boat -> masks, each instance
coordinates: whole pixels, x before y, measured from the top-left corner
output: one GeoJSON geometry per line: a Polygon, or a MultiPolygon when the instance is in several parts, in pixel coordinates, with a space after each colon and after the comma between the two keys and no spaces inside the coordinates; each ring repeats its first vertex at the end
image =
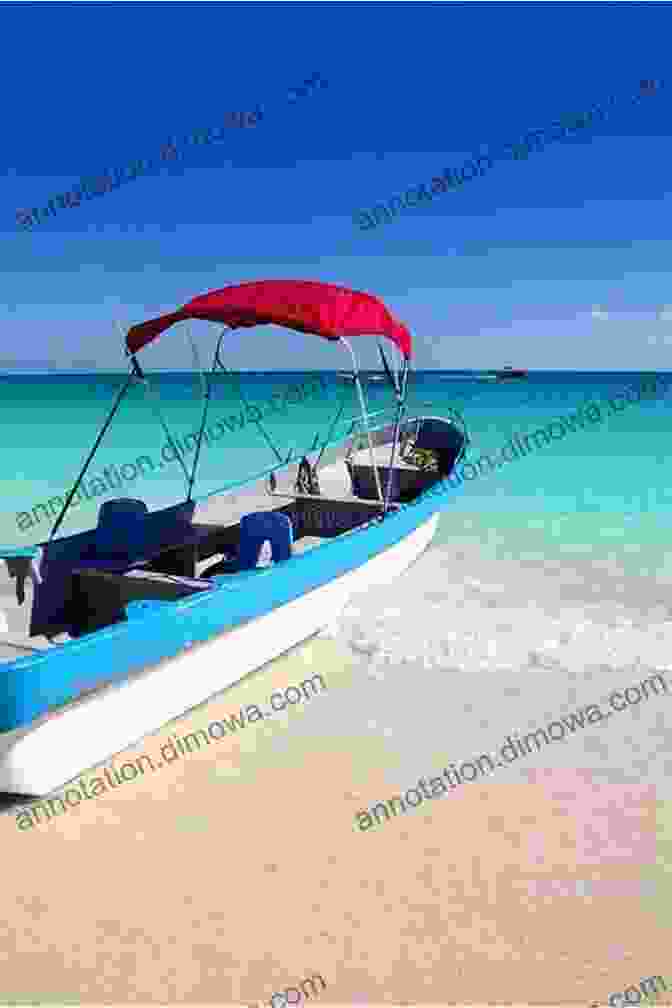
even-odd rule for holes
{"type": "Polygon", "coordinates": [[[453,381],[463,383],[471,381],[493,381],[497,380],[497,372],[486,372],[482,373],[474,372],[469,374],[448,374],[439,376],[439,380],[448,382],[453,381]]]}
{"type": "Polygon", "coordinates": [[[494,376],[496,381],[519,380],[527,379],[529,376],[528,371],[524,369],[515,369],[511,366],[507,365],[502,370],[490,372],[494,376]]]}
{"type": "Polygon", "coordinates": [[[326,282],[265,280],[229,286],[197,297],[174,312],[133,325],[124,336],[128,373],[47,538],[24,549],[0,549],[19,586],[28,576],[33,586],[30,619],[21,657],[0,642],[0,791],[20,797],[43,796],[136,742],[331,624],[352,595],[389,582],[412,564],[431,542],[441,512],[457,489],[448,480],[469,439],[460,416],[413,415],[407,406],[412,350],[411,332],[375,296],[326,282]],[[340,344],[351,362],[359,415],[344,416],[352,395],[344,391],[325,436],[312,435],[308,451],[280,451],[260,419],[254,421],[272,456],[265,467],[248,473],[236,493],[209,488],[204,497],[195,497],[215,376],[228,371],[221,358],[223,337],[230,331],[272,324],[340,344]],[[191,469],[185,468],[185,498],[153,510],[140,498],[114,498],[101,503],[95,528],[67,535],[60,530],[75,494],[128,389],[151,384],[139,357],[177,322],[196,320],[222,325],[210,370],[203,371],[203,400],[198,441],[191,469]],[[391,394],[390,408],[368,411],[351,338],[376,338],[391,394]],[[203,520],[195,505],[216,498],[231,506],[226,520],[203,520]],[[385,339],[395,358],[391,365],[380,339],[385,339]],[[325,461],[327,448],[337,457],[325,461]]]}
{"type": "MultiPolygon", "coordinates": [[[[372,383],[382,382],[386,381],[386,376],[375,373],[371,374],[360,374],[360,380],[372,383]]],[[[338,374],[339,379],[349,382],[355,382],[354,374],[350,371],[339,371],[338,374]]]]}

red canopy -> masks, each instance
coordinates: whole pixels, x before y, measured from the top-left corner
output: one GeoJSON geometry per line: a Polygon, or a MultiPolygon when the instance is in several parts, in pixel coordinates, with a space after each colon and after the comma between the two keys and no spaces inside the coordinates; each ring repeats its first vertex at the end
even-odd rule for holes
{"type": "Polygon", "coordinates": [[[361,334],[386,336],[396,344],[407,359],[411,356],[411,336],[409,330],[394,318],[382,302],[374,296],[332,284],[312,281],[267,280],[232,286],[197,297],[175,312],[134,326],[127,333],[127,346],[129,353],[136,353],[176,322],[193,319],[217,322],[235,328],[272,323],[302,332],[316,334],[330,340],[361,334]]]}

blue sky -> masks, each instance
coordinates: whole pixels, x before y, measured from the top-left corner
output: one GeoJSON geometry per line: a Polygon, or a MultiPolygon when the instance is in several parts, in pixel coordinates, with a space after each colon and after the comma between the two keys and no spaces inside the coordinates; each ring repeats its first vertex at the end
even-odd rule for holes
{"type": "MultiPolygon", "coordinates": [[[[115,318],[127,325],[174,308],[198,294],[233,283],[273,277],[322,279],[379,294],[414,334],[417,368],[474,368],[513,365],[540,369],[672,369],[672,291],[670,287],[670,113],[672,74],[668,67],[672,14],[667,4],[448,3],[154,4],[3,4],[0,10],[4,138],[3,146],[0,368],[124,367],[115,318]],[[497,161],[486,175],[368,232],[357,228],[358,212],[458,166],[482,146],[491,149],[613,96],[618,100],[607,122],[519,161],[497,161]],[[170,139],[223,122],[227,112],[251,110],[260,102],[265,116],[255,128],[227,131],[223,141],[187,152],[178,166],[134,181],[24,232],[16,228],[17,209],[43,206],[81,180],[156,153],[170,139]],[[290,104],[288,90],[318,71],[329,87],[290,104]],[[663,79],[666,88],[634,106],[628,101],[642,79],[663,79]]],[[[227,337],[228,366],[258,369],[343,367],[347,360],[323,341],[269,327],[227,337]]],[[[151,367],[191,366],[183,335],[172,330],[142,358],[151,367]]],[[[363,366],[378,366],[373,340],[357,343],[363,366]]],[[[213,326],[193,324],[210,346],[213,326]]]]}

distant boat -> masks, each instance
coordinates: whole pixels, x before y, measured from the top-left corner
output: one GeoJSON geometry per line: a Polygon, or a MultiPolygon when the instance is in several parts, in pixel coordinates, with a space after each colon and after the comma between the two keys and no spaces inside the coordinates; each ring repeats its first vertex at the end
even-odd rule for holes
{"type": "MultiPolygon", "coordinates": [[[[370,375],[364,374],[360,374],[361,379],[368,382],[382,382],[386,380],[386,376],[383,374],[376,374],[370,375]]],[[[356,381],[352,372],[338,372],[338,378],[342,380],[353,382],[356,381]]]]}
{"type": "Polygon", "coordinates": [[[497,380],[496,373],[487,372],[485,373],[463,374],[451,374],[441,375],[439,380],[444,381],[457,381],[462,383],[472,381],[492,381],[497,380]]]}
{"type": "Polygon", "coordinates": [[[476,372],[470,375],[448,374],[439,376],[441,381],[459,381],[463,382],[470,381],[495,381],[518,380],[527,379],[529,375],[528,371],[524,369],[515,369],[508,365],[501,370],[492,370],[481,372],[476,372]]]}
{"type": "Polygon", "coordinates": [[[500,371],[488,372],[493,375],[497,381],[516,380],[521,380],[526,379],[530,376],[526,369],[515,369],[508,365],[500,371]]]}

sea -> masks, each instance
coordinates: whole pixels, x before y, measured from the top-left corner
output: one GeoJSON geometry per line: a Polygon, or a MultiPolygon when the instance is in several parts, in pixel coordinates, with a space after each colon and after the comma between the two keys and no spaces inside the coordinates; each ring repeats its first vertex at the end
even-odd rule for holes
{"type": "MultiPolygon", "coordinates": [[[[465,479],[442,518],[436,545],[453,542],[459,534],[493,547],[498,555],[533,547],[568,558],[569,553],[592,557],[595,563],[615,563],[668,580],[672,577],[672,556],[669,552],[672,491],[668,460],[672,423],[672,373],[531,372],[528,380],[486,381],[477,372],[429,371],[411,373],[408,411],[449,417],[451,409],[460,411],[470,436],[468,459],[499,455],[510,440],[560,421],[549,438],[528,441],[530,452],[484,475],[484,464],[475,478],[465,479]],[[656,382],[656,397],[620,399],[649,378],[656,382]],[[585,423],[561,435],[563,417],[578,415],[585,423]],[[583,412],[590,403],[598,404],[602,419],[590,421],[583,412]],[[608,407],[613,398],[621,410],[608,407]]],[[[19,548],[47,539],[62,501],[73,485],[108,416],[126,375],[117,373],[33,374],[1,373],[0,428],[3,432],[1,486],[0,545],[19,548]]],[[[193,491],[196,500],[270,470],[280,458],[298,459],[313,446],[345,434],[359,412],[352,384],[332,372],[244,372],[215,379],[193,491]]],[[[59,531],[58,536],[93,527],[101,501],[114,496],[141,496],[153,510],[185,498],[202,417],[202,381],[194,372],[161,372],[151,375],[152,392],[137,384],[126,394],[102,440],[59,531]],[[181,447],[184,468],[167,443],[167,431],[181,447]]],[[[368,406],[393,420],[392,397],[385,382],[367,382],[368,406]]]]}
{"type": "MultiPolygon", "coordinates": [[[[511,780],[527,773],[588,773],[638,787],[656,785],[659,798],[670,788],[672,762],[666,705],[672,695],[672,372],[530,372],[528,379],[494,382],[477,372],[428,371],[412,373],[409,385],[409,415],[461,416],[469,435],[468,453],[429,550],[395,583],[352,600],[320,637],[330,642],[332,666],[356,670],[351,686],[330,693],[328,705],[315,703],[294,729],[337,739],[345,730],[390,745],[390,794],[454,761],[465,761],[590,704],[597,704],[662,669],[671,671],[669,692],[642,697],[606,724],[595,724],[497,771],[511,780]],[[489,469],[480,460],[486,455],[501,462],[489,469]]],[[[95,443],[124,380],[124,374],[9,374],[3,374],[0,542],[8,555],[46,539],[62,502],[95,443]]],[[[332,371],[221,374],[214,382],[194,491],[197,500],[274,468],[279,458],[296,458],[347,433],[357,413],[354,386],[332,371]]],[[[101,501],[112,496],[143,497],[153,509],[185,499],[202,418],[202,379],[194,372],[163,372],[150,376],[154,394],[138,384],[122,401],[82,484],[83,488],[57,535],[94,526],[101,501]],[[183,446],[183,470],[166,437],[183,446]]],[[[386,410],[392,399],[388,385],[365,377],[370,410],[386,410]]],[[[385,795],[369,795],[361,809],[385,795]]]]}

